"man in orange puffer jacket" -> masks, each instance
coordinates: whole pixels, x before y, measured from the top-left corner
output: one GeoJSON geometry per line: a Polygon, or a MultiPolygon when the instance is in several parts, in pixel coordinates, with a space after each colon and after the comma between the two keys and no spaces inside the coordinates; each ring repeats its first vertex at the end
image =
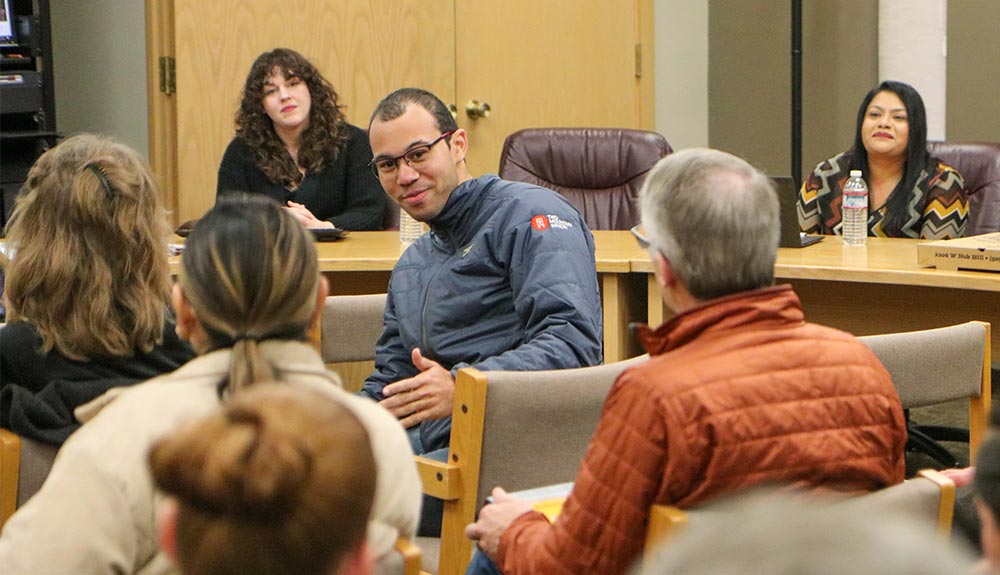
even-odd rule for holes
{"type": "Polygon", "coordinates": [[[772,285],[779,233],[778,200],[769,179],[743,160],[717,150],[697,149],[666,156],[650,173],[640,196],[644,233],[635,233],[649,251],[664,303],[676,314],[657,329],[644,329],[639,335],[652,359],[623,373],[609,392],[598,427],[585,456],[573,490],[555,524],[500,489],[466,532],[481,548],[467,573],[616,575],[625,572],[642,550],[650,506],[656,502],[686,508],[760,483],[775,483],[849,491],[874,490],[903,481],[906,432],[902,407],[888,373],[869,349],[848,333],[805,322],[801,305],[790,285],[772,285]]]}

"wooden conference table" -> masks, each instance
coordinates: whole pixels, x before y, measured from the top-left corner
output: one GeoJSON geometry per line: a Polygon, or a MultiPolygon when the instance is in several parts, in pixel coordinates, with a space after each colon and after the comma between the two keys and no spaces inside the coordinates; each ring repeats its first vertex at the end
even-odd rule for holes
{"type": "MultiPolygon", "coordinates": [[[[644,319],[644,276],[630,273],[632,260],[643,253],[629,232],[595,231],[597,270],[602,292],[604,328],[605,360],[611,362],[631,357],[636,352],[627,334],[629,320],[644,319]]],[[[329,279],[331,295],[347,295],[381,293],[386,292],[391,271],[403,251],[397,231],[353,232],[341,240],[333,242],[320,242],[316,243],[319,268],[329,279]]],[[[176,274],[180,258],[171,258],[171,272],[176,274]]]]}
{"type": "MultiPolygon", "coordinates": [[[[838,238],[830,237],[819,243],[802,249],[780,248],[776,265],[776,281],[792,283],[802,301],[807,320],[862,335],[932,328],[973,320],[987,321],[997,327],[992,330],[993,349],[1000,349],[1000,272],[948,271],[918,266],[916,247],[922,240],[869,238],[866,247],[844,247],[838,238]]],[[[606,363],[631,357],[641,352],[628,333],[629,321],[646,321],[655,327],[667,317],[653,279],[651,261],[627,231],[595,231],[597,269],[602,293],[606,363]]],[[[385,293],[390,273],[402,251],[397,232],[353,232],[341,241],[317,243],[320,270],[330,278],[331,294],[385,293]]],[[[177,258],[171,258],[172,271],[176,272],[177,258]]]]}
{"type": "MultiPolygon", "coordinates": [[[[780,248],[776,264],[776,282],[791,283],[801,300],[808,321],[835,327],[857,335],[866,335],[940,327],[972,320],[988,321],[992,324],[992,350],[1000,349],[1000,273],[975,271],[949,271],[917,265],[917,245],[925,240],[869,238],[865,247],[845,247],[838,237],[828,237],[823,241],[805,248],[780,248]]],[[[633,260],[632,271],[647,274],[647,311],[651,324],[659,324],[666,315],[653,279],[651,262],[645,253],[633,260]]]]}

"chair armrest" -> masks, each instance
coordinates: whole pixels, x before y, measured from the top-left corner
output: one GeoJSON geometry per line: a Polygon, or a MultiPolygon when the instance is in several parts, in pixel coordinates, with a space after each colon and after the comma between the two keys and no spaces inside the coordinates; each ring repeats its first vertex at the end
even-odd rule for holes
{"type": "Polygon", "coordinates": [[[19,472],[20,464],[20,437],[6,429],[0,429],[0,529],[6,521],[16,511],[19,472]]]}
{"type": "Polygon", "coordinates": [[[423,493],[444,500],[457,500],[461,494],[461,466],[437,461],[421,456],[414,456],[419,476],[423,486],[423,493]]]}
{"type": "Polygon", "coordinates": [[[956,490],[955,484],[951,479],[935,470],[931,469],[926,469],[918,472],[917,476],[923,478],[927,479],[936,484],[941,490],[939,503],[937,527],[937,534],[947,540],[950,536],[953,519],[956,490]]]}
{"type": "Polygon", "coordinates": [[[395,548],[403,558],[403,575],[419,575],[421,571],[421,567],[422,553],[420,548],[412,541],[408,537],[401,536],[396,540],[395,548]]]}
{"type": "Polygon", "coordinates": [[[650,567],[653,563],[652,558],[653,552],[665,541],[675,536],[688,524],[688,516],[685,511],[673,506],[655,504],[650,507],[650,515],[644,552],[644,564],[650,567]]]}

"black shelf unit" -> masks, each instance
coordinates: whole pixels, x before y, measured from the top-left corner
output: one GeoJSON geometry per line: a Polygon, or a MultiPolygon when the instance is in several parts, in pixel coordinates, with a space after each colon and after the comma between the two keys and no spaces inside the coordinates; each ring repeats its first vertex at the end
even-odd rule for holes
{"type": "Polygon", "coordinates": [[[56,130],[51,31],[49,0],[9,0],[10,11],[7,15],[14,33],[12,42],[0,44],[0,187],[3,191],[0,195],[0,224],[5,225],[17,194],[26,178],[29,168],[43,152],[56,144],[59,135],[56,130]]]}

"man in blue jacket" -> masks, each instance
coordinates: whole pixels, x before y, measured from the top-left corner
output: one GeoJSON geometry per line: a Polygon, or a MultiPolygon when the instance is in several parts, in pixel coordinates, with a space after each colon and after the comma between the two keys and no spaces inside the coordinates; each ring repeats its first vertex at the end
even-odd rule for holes
{"type": "Polygon", "coordinates": [[[472,179],[465,162],[468,146],[467,135],[440,99],[425,90],[405,88],[385,96],[372,115],[368,132],[374,155],[372,167],[388,196],[415,219],[429,224],[431,230],[407,248],[393,270],[388,291],[383,332],[377,344],[375,367],[361,393],[381,402],[409,431],[415,454],[427,453],[448,447],[454,391],[454,375],[461,367],[472,366],[482,370],[546,370],[596,365],[602,362],[602,313],[595,265],[593,236],[574,207],[555,192],[528,184],[501,180],[493,174],[472,179]]]}

